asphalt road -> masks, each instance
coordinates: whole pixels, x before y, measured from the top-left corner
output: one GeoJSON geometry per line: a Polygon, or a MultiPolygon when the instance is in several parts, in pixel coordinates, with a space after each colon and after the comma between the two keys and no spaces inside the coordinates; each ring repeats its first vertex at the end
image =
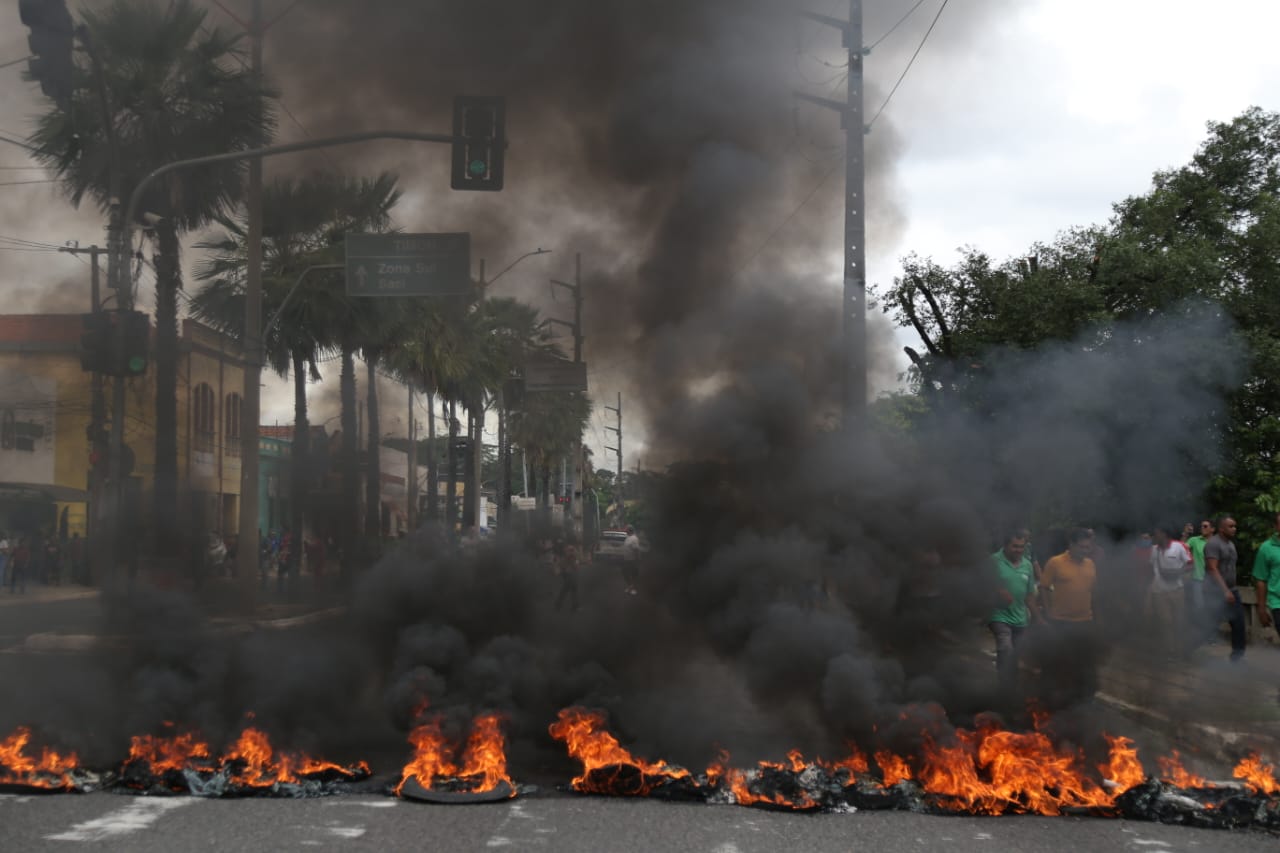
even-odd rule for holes
{"type": "Polygon", "coordinates": [[[99,630],[102,623],[102,610],[98,596],[93,591],[78,587],[67,588],[65,594],[78,597],[58,600],[38,600],[35,594],[37,590],[44,591],[39,585],[33,584],[29,588],[33,592],[28,596],[10,594],[7,587],[0,590],[0,650],[11,648],[31,635],[46,633],[79,634],[93,633],[99,630]]]}
{"type": "Polygon", "coordinates": [[[845,814],[795,815],[728,806],[684,805],[641,800],[591,798],[555,793],[539,794],[496,805],[446,806],[425,805],[374,796],[354,796],[307,800],[207,800],[187,797],[147,798],[102,793],[90,795],[0,796],[0,819],[6,851],[68,850],[84,844],[100,849],[164,853],[175,851],[252,851],[297,849],[490,851],[498,849],[593,853],[679,850],[694,853],[774,853],[780,851],[1014,851],[1025,853],[1060,850],[1230,853],[1276,850],[1276,838],[1263,833],[1213,831],[1106,819],[1009,817],[1003,818],[942,817],[880,812],[845,814]]]}

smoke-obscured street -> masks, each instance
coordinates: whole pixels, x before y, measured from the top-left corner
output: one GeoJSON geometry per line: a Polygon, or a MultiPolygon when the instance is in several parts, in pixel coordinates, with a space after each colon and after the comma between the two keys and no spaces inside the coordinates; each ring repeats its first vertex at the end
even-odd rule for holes
{"type": "Polygon", "coordinates": [[[0,0],[0,532],[0,824],[14,849],[257,849],[840,850],[1261,849],[1280,827],[1280,62],[1270,43],[1280,12],[1260,4],[1030,0],[422,0],[0,0]]]}

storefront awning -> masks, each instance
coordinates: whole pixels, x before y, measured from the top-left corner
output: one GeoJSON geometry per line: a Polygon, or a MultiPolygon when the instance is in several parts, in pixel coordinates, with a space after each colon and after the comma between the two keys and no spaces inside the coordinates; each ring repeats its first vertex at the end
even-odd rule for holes
{"type": "Polygon", "coordinates": [[[5,482],[0,482],[0,499],[40,500],[65,503],[88,502],[89,494],[87,490],[52,484],[40,484],[5,482]]]}

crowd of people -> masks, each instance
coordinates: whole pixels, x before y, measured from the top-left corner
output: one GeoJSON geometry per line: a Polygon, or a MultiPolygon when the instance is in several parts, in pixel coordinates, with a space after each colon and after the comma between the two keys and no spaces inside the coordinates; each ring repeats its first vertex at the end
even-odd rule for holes
{"type": "Polygon", "coordinates": [[[6,586],[11,594],[25,593],[28,580],[51,586],[60,586],[64,580],[76,583],[88,583],[85,543],[78,533],[60,537],[48,532],[10,535],[0,530],[0,585],[6,586]]]}
{"type": "MultiPolygon", "coordinates": [[[[1065,549],[1040,566],[1033,549],[1028,529],[1012,529],[991,558],[997,599],[986,622],[995,642],[997,671],[1001,685],[1011,691],[1017,688],[1021,654],[1029,631],[1045,640],[1031,645],[1039,669],[1055,673],[1055,687],[1069,699],[1091,697],[1096,691],[1096,661],[1102,630],[1114,635],[1140,625],[1158,655],[1184,660],[1212,639],[1223,623],[1229,625],[1230,661],[1239,661],[1246,652],[1246,618],[1237,578],[1236,520],[1227,514],[1195,524],[1157,525],[1142,535],[1129,554],[1108,558],[1092,529],[1080,527],[1067,531],[1065,549]]],[[[1264,628],[1280,624],[1280,512],[1273,518],[1274,532],[1257,551],[1252,570],[1257,598],[1258,620],[1264,628]]]]}

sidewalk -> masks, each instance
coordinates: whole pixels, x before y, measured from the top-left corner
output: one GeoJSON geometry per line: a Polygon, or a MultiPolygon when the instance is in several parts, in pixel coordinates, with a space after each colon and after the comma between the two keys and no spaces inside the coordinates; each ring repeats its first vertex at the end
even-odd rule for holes
{"type": "Polygon", "coordinates": [[[102,594],[98,589],[76,585],[48,586],[37,583],[30,583],[24,592],[10,593],[7,586],[0,590],[0,607],[97,598],[102,594]]]}

